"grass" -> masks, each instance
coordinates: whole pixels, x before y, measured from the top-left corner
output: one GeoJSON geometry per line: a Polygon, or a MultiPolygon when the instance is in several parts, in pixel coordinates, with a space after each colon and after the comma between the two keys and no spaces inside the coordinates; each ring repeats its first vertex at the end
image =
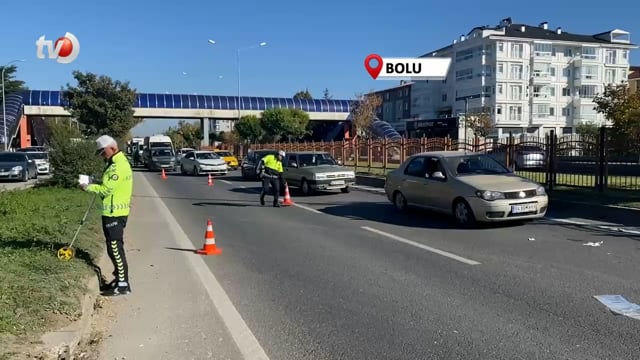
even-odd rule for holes
{"type": "Polygon", "coordinates": [[[98,208],[91,212],[74,246],[77,254],[73,260],[66,262],[58,260],[56,253],[58,249],[70,242],[91,200],[91,195],[81,191],[49,187],[38,188],[0,193],[0,350],[0,358],[7,357],[11,347],[33,340],[46,331],[63,325],[81,316],[81,298],[87,290],[85,285],[87,277],[92,274],[94,261],[100,254],[103,248],[98,208]]]}
{"type": "MultiPolygon", "coordinates": [[[[555,184],[549,195],[553,198],[564,200],[579,201],[603,205],[613,205],[640,208],[640,178],[633,176],[607,176],[608,188],[606,192],[600,193],[595,191],[595,175],[579,174],[557,173],[555,184]]],[[[372,163],[370,168],[366,162],[360,163],[355,167],[353,162],[348,162],[344,165],[354,168],[357,174],[362,175],[378,176],[382,177],[388,172],[398,167],[400,164],[388,164],[387,169],[383,168],[382,163],[372,163]]],[[[546,183],[546,175],[544,172],[524,171],[517,171],[516,174],[525,177],[542,184],[546,183]]]]}

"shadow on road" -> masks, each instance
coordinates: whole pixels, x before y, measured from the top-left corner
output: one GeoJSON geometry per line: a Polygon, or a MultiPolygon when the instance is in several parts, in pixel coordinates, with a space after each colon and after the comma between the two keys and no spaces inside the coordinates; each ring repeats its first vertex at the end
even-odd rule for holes
{"type": "Polygon", "coordinates": [[[223,201],[225,202],[200,202],[194,203],[191,205],[198,206],[215,206],[236,207],[246,207],[257,206],[259,205],[253,204],[249,204],[245,201],[241,202],[227,201],[223,201]]]}
{"type": "MultiPolygon", "coordinates": [[[[584,225],[564,223],[551,220],[546,220],[542,220],[536,221],[536,224],[544,224],[548,226],[553,226],[560,227],[567,229],[585,232],[597,237],[622,238],[628,238],[636,241],[640,241],[640,235],[632,233],[626,232],[623,226],[606,226],[595,224],[588,224],[584,225]]],[[[567,241],[584,242],[584,239],[576,239],[568,238],[567,241]]]]}
{"type": "Polygon", "coordinates": [[[169,247],[165,247],[165,249],[169,250],[185,252],[195,253],[197,251],[194,249],[189,249],[179,248],[169,247]]]}

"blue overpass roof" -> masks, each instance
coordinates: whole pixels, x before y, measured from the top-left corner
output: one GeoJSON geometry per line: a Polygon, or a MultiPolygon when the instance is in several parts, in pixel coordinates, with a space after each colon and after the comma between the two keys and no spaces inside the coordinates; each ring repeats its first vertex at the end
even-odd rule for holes
{"type": "MultiPolygon", "coordinates": [[[[238,97],[232,96],[193,95],[177,94],[168,94],[138,93],[133,107],[138,108],[196,109],[229,110],[238,110],[238,97]]],[[[330,100],[318,99],[310,100],[286,98],[240,97],[240,110],[252,110],[261,111],[273,108],[285,108],[298,109],[308,112],[326,112],[349,113],[351,108],[352,100],[330,100]]],[[[23,104],[29,106],[64,106],[69,104],[62,96],[62,91],[37,90],[30,90],[23,93],[23,104]]]]}

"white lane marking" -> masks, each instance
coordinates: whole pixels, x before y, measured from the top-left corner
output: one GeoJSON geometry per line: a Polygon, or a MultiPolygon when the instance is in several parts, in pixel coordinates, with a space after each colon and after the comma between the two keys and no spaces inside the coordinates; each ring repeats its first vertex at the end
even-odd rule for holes
{"type": "Polygon", "coordinates": [[[469,259],[441,250],[422,244],[412,241],[374,228],[363,226],[361,228],[368,231],[384,236],[402,243],[404,243],[421,249],[435,253],[457,261],[470,265],[480,265],[481,263],[474,260],[469,259]]]}
{"type": "Polygon", "coordinates": [[[323,214],[322,212],[312,208],[302,205],[295,203],[292,205],[302,209],[315,213],[319,214],[323,214]]]}
{"type": "Polygon", "coordinates": [[[223,182],[223,183],[231,185],[233,183],[231,182],[226,180],[220,179],[218,180],[222,182],[223,182]]]}
{"type": "Polygon", "coordinates": [[[636,230],[624,229],[626,228],[614,225],[599,225],[595,223],[592,223],[566,219],[547,217],[545,219],[552,221],[569,224],[573,225],[584,226],[592,226],[604,230],[610,231],[614,231],[631,234],[636,235],[640,235],[640,231],[636,230]]]}
{"type": "MultiPolygon", "coordinates": [[[[209,269],[201,256],[185,254],[188,258],[193,269],[198,275],[203,286],[206,290],[220,316],[223,320],[244,358],[245,359],[254,359],[269,360],[268,356],[235,307],[213,273],[209,269]]],[[[184,231],[158,194],[145,177],[139,177],[146,183],[144,187],[149,189],[150,192],[157,204],[157,209],[166,220],[177,243],[182,248],[192,248],[193,245],[184,231]]]]}

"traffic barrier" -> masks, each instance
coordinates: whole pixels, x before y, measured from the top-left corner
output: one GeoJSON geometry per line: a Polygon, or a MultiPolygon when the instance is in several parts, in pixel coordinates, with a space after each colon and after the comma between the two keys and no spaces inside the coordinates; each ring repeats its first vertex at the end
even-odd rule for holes
{"type": "Polygon", "coordinates": [[[215,237],[213,229],[212,221],[209,219],[207,222],[207,226],[205,234],[205,242],[202,249],[196,250],[196,253],[202,255],[218,255],[222,253],[222,249],[217,247],[215,241],[215,237]]]}
{"type": "Polygon", "coordinates": [[[208,186],[213,186],[213,180],[211,174],[208,174],[208,186]]]}
{"type": "Polygon", "coordinates": [[[284,199],[282,205],[283,206],[289,206],[294,205],[293,201],[291,200],[288,184],[285,184],[285,190],[284,199]]]}
{"type": "Polygon", "coordinates": [[[162,168],[161,178],[166,180],[167,178],[167,176],[164,168],[162,168]]]}

